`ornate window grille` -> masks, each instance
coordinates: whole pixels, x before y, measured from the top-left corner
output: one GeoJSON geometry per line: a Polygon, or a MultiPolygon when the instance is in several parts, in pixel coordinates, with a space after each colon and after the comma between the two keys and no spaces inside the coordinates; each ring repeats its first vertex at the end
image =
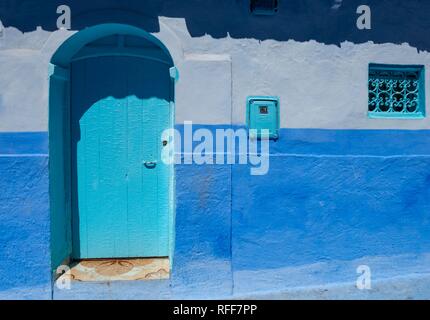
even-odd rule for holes
{"type": "Polygon", "coordinates": [[[424,66],[405,66],[381,65],[371,64],[369,67],[369,81],[368,85],[369,99],[368,107],[369,113],[369,117],[374,118],[414,118],[419,119],[425,117],[424,66]]]}
{"type": "Polygon", "coordinates": [[[250,8],[251,12],[255,15],[272,15],[276,13],[278,9],[278,0],[250,0],[250,8]]]}

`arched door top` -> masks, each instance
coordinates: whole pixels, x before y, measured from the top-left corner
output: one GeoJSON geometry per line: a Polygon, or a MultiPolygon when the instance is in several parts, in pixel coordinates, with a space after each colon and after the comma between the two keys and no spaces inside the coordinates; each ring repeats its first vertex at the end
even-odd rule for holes
{"type": "Polygon", "coordinates": [[[159,39],[145,31],[136,27],[128,25],[111,23],[113,24],[103,24],[87,28],[77,33],[66,40],[53,56],[51,60],[51,64],[63,68],[67,68],[78,53],[87,46],[101,39],[110,37],[111,36],[119,36],[119,39],[125,39],[125,37],[131,38],[140,38],[146,42],[150,43],[161,50],[162,58],[161,60],[173,66],[174,63],[169,51],[159,39]]]}

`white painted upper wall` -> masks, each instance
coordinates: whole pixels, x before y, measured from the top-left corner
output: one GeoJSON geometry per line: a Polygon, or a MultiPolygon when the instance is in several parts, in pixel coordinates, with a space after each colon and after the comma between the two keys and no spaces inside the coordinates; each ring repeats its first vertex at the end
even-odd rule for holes
{"type": "MultiPolygon", "coordinates": [[[[279,96],[281,100],[281,127],[288,128],[369,129],[430,129],[430,116],[422,120],[369,119],[367,115],[367,84],[369,63],[406,64],[421,64],[426,66],[426,107],[429,115],[430,91],[430,53],[418,50],[407,44],[375,44],[371,42],[360,44],[345,42],[340,46],[328,45],[314,41],[282,41],[224,37],[216,40],[209,35],[193,38],[189,33],[184,19],[160,17],[160,32],[155,34],[170,50],[180,73],[180,79],[176,89],[176,122],[191,121],[200,124],[245,124],[246,97],[252,95],[262,95],[279,96]]],[[[39,30],[23,34],[12,26],[4,30],[0,43],[0,132],[48,131],[48,70],[50,58],[63,41],[75,32],[63,31],[50,32],[39,30]]]]}

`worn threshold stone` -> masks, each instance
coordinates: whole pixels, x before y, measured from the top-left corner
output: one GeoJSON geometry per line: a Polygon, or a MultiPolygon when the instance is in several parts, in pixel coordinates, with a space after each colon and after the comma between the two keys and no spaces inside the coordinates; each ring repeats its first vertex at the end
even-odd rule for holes
{"type": "Polygon", "coordinates": [[[168,258],[147,258],[143,259],[108,259],[84,260],[71,264],[71,270],[65,273],[62,277],[67,277],[73,281],[88,282],[122,281],[155,280],[159,280],[168,279],[170,275],[170,263],[168,258]]]}

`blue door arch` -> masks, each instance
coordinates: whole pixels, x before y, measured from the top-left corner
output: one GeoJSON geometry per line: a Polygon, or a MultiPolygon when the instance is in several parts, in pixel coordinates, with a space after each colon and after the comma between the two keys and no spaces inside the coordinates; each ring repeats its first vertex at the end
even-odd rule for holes
{"type": "Polygon", "coordinates": [[[159,40],[142,30],[131,26],[116,24],[107,24],[89,28],[77,33],[65,42],[54,55],[51,61],[49,121],[50,139],[50,171],[52,255],[54,268],[70,256],[74,259],[172,256],[173,217],[173,167],[161,162],[161,150],[167,146],[161,140],[162,131],[174,127],[174,64],[169,52],[159,40]]]}

